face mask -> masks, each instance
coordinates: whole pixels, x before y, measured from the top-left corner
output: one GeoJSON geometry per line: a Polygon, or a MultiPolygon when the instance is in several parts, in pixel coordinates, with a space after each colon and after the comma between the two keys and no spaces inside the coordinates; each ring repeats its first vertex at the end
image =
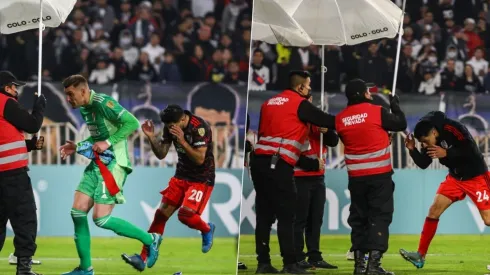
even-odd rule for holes
{"type": "Polygon", "coordinates": [[[457,54],[456,52],[448,52],[447,56],[450,58],[456,58],[457,54]]]}
{"type": "Polygon", "coordinates": [[[131,45],[132,41],[132,39],[128,37],[124,37],[120,39],[120,45],[123,47],[129,47],[127,46],[131,45]]]}
{"type": "Polygon", "coordinates": [[[427,38],[423,38],[421,41],[421,42],[423,45],[427,45],[430,44],[430,40],[427,38]]]}
{"type": "Polygon", "coordinates": [[[437,61],[437,57],[432,56],[427,59],[432,63],[436,63],[437,61]]]}

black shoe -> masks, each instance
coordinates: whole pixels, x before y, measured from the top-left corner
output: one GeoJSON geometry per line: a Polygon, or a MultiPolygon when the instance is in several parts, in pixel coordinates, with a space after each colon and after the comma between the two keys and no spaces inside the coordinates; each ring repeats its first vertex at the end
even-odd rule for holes
{"type": "Polygon", "coordinates": [[[305,269],[309,269],[313,267],[314,266],[305,260],[300,261],[298,263],[299,267],[305,269]]]}
{"type": "Polygon", "coordinates": [[[270,264],[260,264],[260,262],[257,268],[256,273],[257,274],[277,274],[280,272],[270,264]]]}
{"type": "Polygon", "coordinates": [[[308,261],[308,262],[311,266],[315,268],[330,269],[338,269],[338,266],[335,266],[323,260],[319,261],[308,261]]]}
{"type": "Polygon", "coordinates": [[[294,264],[289,264],[284,266],[282,271],[281,272],[281,273],[286,274],[315,274],[315,273],[307,271],[302,268],[296,263],[294,264]]]}
{"type": "Polygon", "coordinates": [[[248,269],[246,265],[244,263],[240,262],[238,262],[238,269],[241,270],[247,270],[248,269]]]}
{"type": "Polygon", "coordinates": [[[381,267],[381,263],[380,261],[382,257],[382,253],[379,251],[373,250],[375,251],[371,251],[369,256],[367,268],[366,275],[394,275],[394,273],[389,271],[387,271],[383,268],[381,267]]]}
{"type": "Polygon", "coordinates": [[[16,275],[43,275],[32,271],[31,269],[32,259],[31,257],[18,257],[17,260],[17,270],[16,275]]]}
{"type": "Polygon", "coordinates": [[[353,274],[356,275],[364,275],[366,272],[366,268],[365,253],[364,253],[360,251],[354,251],[354,262],[355,260],[354,266],[354,270],[353,274]]]}

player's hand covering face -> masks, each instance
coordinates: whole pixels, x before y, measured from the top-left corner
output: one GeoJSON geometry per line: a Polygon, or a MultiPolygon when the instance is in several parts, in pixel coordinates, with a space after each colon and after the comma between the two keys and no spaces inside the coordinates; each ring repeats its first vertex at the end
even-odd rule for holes
{"type": "Polygon", "coordinates": [[[410,150],[414,150],[415,148],[415,140],[412,134],[410,134],[406,136],[405,140],[405,144],[406,148],[410,150]]]}
{"type": "Polygon", "coordinates": [[[447,151],[441,147],[437,146],[429,146],[427,150],[427,155],[434,159],[437,158],[443,158],[447,156],[447,151]]]}
{"type": "Polygon", "coordinates": [[[185,141],[184,134],[183,130],[179,126],[175,125],[172,125],[168,127],[170,132],[175,138],[178,143],[181,144],[185,141]]]}

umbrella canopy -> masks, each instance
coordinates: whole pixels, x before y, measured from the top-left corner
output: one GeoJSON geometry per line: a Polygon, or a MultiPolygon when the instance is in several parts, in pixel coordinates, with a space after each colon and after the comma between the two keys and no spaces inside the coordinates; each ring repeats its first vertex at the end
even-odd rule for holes
{"type": "MultiPolygon", "coordinates": [[[[289,14],[301,27],[313,41],[313,44],[320,45],[353,45],[382,38],[393,38],[397,35],[402,19],[402,10],[389,0],[280,0],[281,8],[289,14]]],[[[252,39],[265,41],[256,36],[257,32],[253,28],[252,39]]],[[[266,16],[263,22],[269,23],[273,16],[266,16]]],[[[254,6],[254,15],[259,12],[257,6],[254,6]]],[[[290,27],[282,25],[285,29],[290,27]]]]}
{"type": "Polygon", "coordinates": [[[309,46],[313,42],[303,29],[298,24],[281,6],[274,0],[254,0],[252,28],[253,32],[253,39],[262,41],[273,44],[281,44],[287,46],[309,46]]]}
{"type": "MultiPolygon", "coordinates": [[[[0,0],[0,33],[9,34],[23,31],[31,29],[39,28],[40,6],[40,0],[0,0]]],[[[57,27],[64,22],[73,8],[77,0],[42,0],[43,24],[47,27],[57,27]]]]}

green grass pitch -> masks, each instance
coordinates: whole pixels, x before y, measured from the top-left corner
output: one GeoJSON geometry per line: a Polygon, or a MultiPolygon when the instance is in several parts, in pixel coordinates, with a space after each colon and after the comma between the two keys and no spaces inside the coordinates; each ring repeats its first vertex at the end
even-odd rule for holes
{"type": "MultiPolygon", "coordinates": [[[[206,254],[201,253],[201,238],[164,238],[160,250],[159,260],[153,268],[145,270],[142,274],[149,274],[170,275],[182,270],[183,275],[200,274],[236,274],[236,238],[215,238],[212,250],[206,254]]],[[[96,275],[112,275],[141,274],[123,261],[120,256],[123,253],[135,253],[141,251],[141,245],[136,241],[118,237],[112,238],[92,238],[92,254],[94,270],[96,275]]],[[[73,239],[66,237],[39,237],[37,241],[38,247],[35,258],[41,260],[42,264],[33,266],[33,270],[45,275],[58,275],[73,270],[79,263],[73,239]]],[[[8,255],[14,251],[12,242],[12,238],[8,238],[3,249],[0,253],[0,274],[15,274],[15,266],[8,264],[8,255]]]]}
{"type": "MultiPolygon", "coordinates": [[[[390,237],[389,250],[385,255],[382,262],[384,267],[388,270],[395,272],[396,275],[443,275],[482,275],[490,272],[486,268],[487,264],[490,264],[490,235],[436,235],[431,245],[424,268],[418,270],[411,264],[402,259],[398,252],[400,248],[411,250],[416,250],[418,245],[419,235],[393,235],[390,237]]],[[[352,274],[353,270],[353,261],[347,261],[345,256],[347,251],[350,247],[350,237],[346,235],[323,235],[321,239],[321,248],[324,254],[324,259],[333,264],[339,266],[339,270],[316,270],[315,274],[336,274],[341,275],[352,274]]],[[[240,253],[239,260],[247,264],[249,269],[245,271],[239,271],[239,274],[254,274],[256,267],[254,237],[250,235],[242,235],[240,241],[240,253]]],[[[278,269],[282,267],[282,261],[279,255],[279,247],[276,236],[271,236],[271,252],[273,265],[278,269]]]]}

